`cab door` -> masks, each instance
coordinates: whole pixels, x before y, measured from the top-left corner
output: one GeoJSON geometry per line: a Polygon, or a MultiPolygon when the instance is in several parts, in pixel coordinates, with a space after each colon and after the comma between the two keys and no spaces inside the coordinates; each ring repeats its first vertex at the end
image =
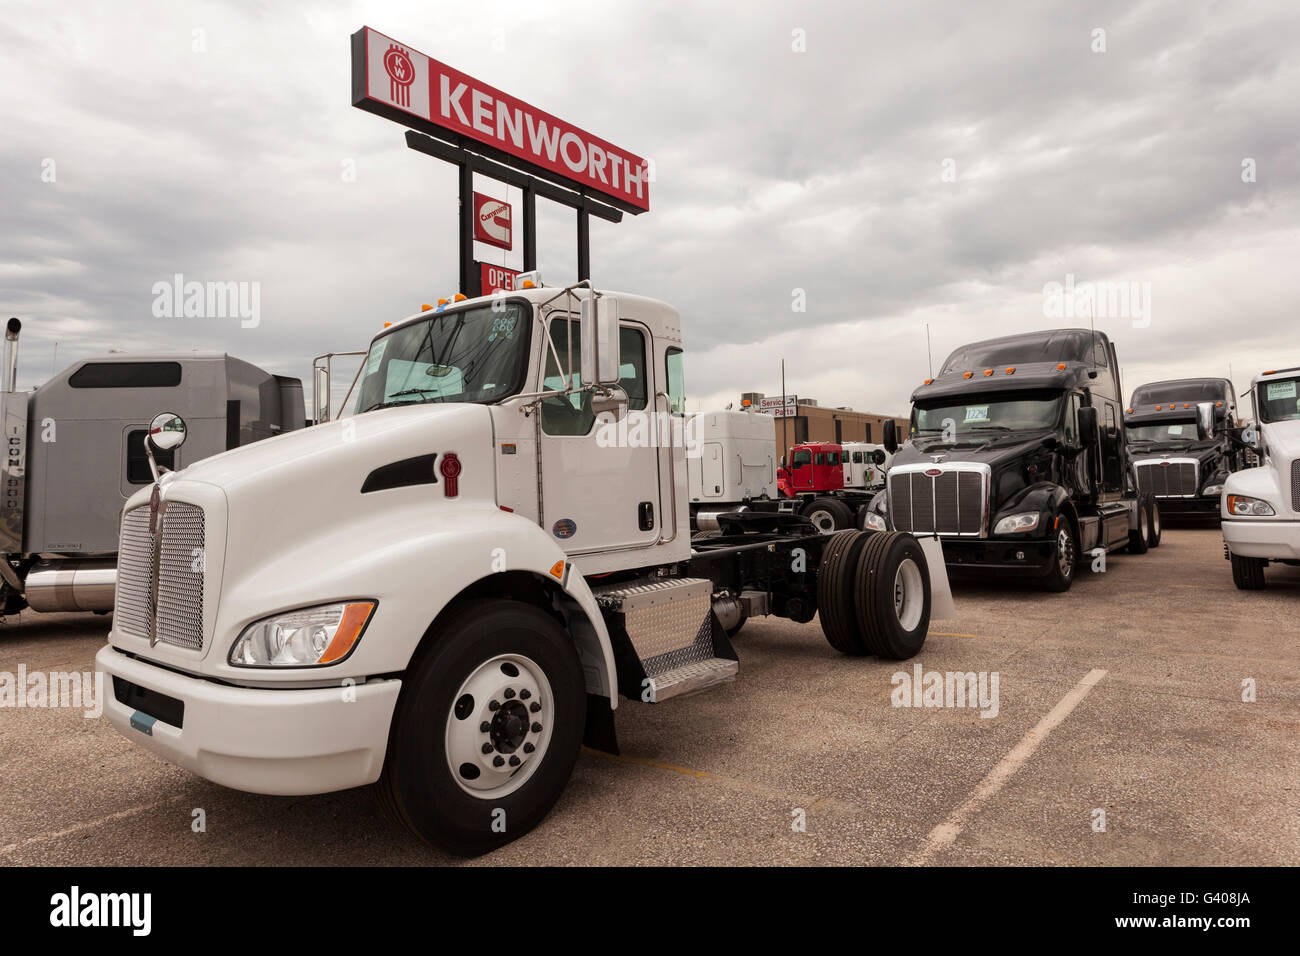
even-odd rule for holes
{"type": "MultiPolygon", "coordinates": [[[[661,503],[656,418],[650,397],[656,394],[653,363],[649,361],[653,343],[648,329],[640,323],[624,322],[620,330],[620,383],[630,397],[626,419],[612,424],[613,415],[602,415],[599,423],[591,407],[590,391],[542,399],[539,411],[540,442],[541,512],[539,524],[569,554],[653,545],[658,540],[664,517],[661,503]]],[[[564,389],[567,379],[573,387],[580,384],[581,352],[580,318],[554,311],[547,321],[542,390],[564,389]]]]}

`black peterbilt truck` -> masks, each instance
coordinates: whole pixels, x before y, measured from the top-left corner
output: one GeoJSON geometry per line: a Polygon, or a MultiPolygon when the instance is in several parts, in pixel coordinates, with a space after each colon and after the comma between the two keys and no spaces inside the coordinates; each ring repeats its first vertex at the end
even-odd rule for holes
{"type": "Polygon", "coordinates": [[[1220,498],[1227,475],[1246,466],[1245,445],[1240,439],[1233,385],[1227,378],[1194,378],[1145,384],[1134,391],[1124,417],[1131,458],[1138,490],[1152,495],[1165,516],[1198,516],[1218,520],[1220,513],[1220,498]],[[1213,410],[1213,430],[1204,436],[1197,427],[1198,406],[1207,402],[1213,410]]]}
{"type": "Polygon", "coordinates": [[[1085,328],[1024,333],[975,343],[957,349],[946,360],[937,376],[913,391],[909,433],[902,447],[891,422],[885,422],[884,445],[895,454],[884,491],[875,496],[861,519],[863,527],[909,531],[915,535],[936,534],[942,540],[945,562],[952,576],[1018,576],[1038,580],[1047,591],[1065,591],[1096,548],[1142,553],[1160,542],[1159,510],[1154,497],[1137,489],[1127,448],[1117,355],[1106,335],[1085,328]]]}

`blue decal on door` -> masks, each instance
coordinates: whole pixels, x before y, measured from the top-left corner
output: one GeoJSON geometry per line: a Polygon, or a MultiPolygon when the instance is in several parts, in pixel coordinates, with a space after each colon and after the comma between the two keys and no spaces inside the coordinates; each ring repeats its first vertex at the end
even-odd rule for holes
{"type": "Polygon", "coordinates": [[[562,539],[567,539],[573,537],[577,530],[577,526],[574,520],[567,518],[561,518],[556,521],[553,526],[553,533],[555,537],[562,539]]]}

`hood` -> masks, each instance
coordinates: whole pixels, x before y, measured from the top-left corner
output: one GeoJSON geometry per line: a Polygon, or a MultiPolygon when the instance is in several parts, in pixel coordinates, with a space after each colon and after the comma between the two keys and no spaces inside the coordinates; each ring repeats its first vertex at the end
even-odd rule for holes
{"type": "Polygon", "coordinates": [[[1290,461],[1300,457],[1300,419],[1281,422],[1264,424],[1259,426],[1269,453],[1275,460],[1290,461]]]}
{"type": "Polygon", "coordinates": [[[1031,452],[1044,448],[1049,440],[1055,440],[1056,434],[1050,428],[1037,431],[1001,435],[986,443],[960,442],[956,444],[945,442],[936,436],[928,436],[911,439],[897,451],[890,464],[890,468],[911,464],[943,464],[951,462],[974,462],[987,464],[996,469],[1000,465],[1021,459],[1031,452]]]}

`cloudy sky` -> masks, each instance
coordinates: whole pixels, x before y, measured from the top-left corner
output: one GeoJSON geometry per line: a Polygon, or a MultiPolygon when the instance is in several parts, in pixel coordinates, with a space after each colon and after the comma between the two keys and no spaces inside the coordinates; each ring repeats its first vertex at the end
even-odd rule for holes
{"type": "MultiPolygon", "coordinates": [[[[0,0],[0,309],[25,321],[19,386],[34,386],[71,361],[111,349],[216,348],[306,381],[311,355],[361,347],[386,322],[456,288],[456,189],[454,168],[405,148],[400,125],[350,107],[349,35],[366,24],[656,163],[650,212],[616,225],[592,221],[592,273],[598,285],[665,299],[683,312],[691,408],[719,408],[747,389],[779,394],[779,360],[785,358],[789,391],[830,404],[900,414],[927,370],[927,325],[936,364],[959,343],[1011,332],[1082,323],[1049,316],[1049,283],[1125,283],[1149,310],[1096,320],[1117,342],[1128,391],[1145,380],[1232,372],[1240,390],[1263,367],[1300,364],[1300,95],[1300,3],[1278,2],[779,3],[551,2],[78,2],[0,0]],[[260,325],[244,329],[237,318],[155,318],[153,284],[181,273],[187,280],[260,283],[260,325]]],[[[540,267],[549,285],[575,277],[572,212],[539,202],[540,267]]]]}

